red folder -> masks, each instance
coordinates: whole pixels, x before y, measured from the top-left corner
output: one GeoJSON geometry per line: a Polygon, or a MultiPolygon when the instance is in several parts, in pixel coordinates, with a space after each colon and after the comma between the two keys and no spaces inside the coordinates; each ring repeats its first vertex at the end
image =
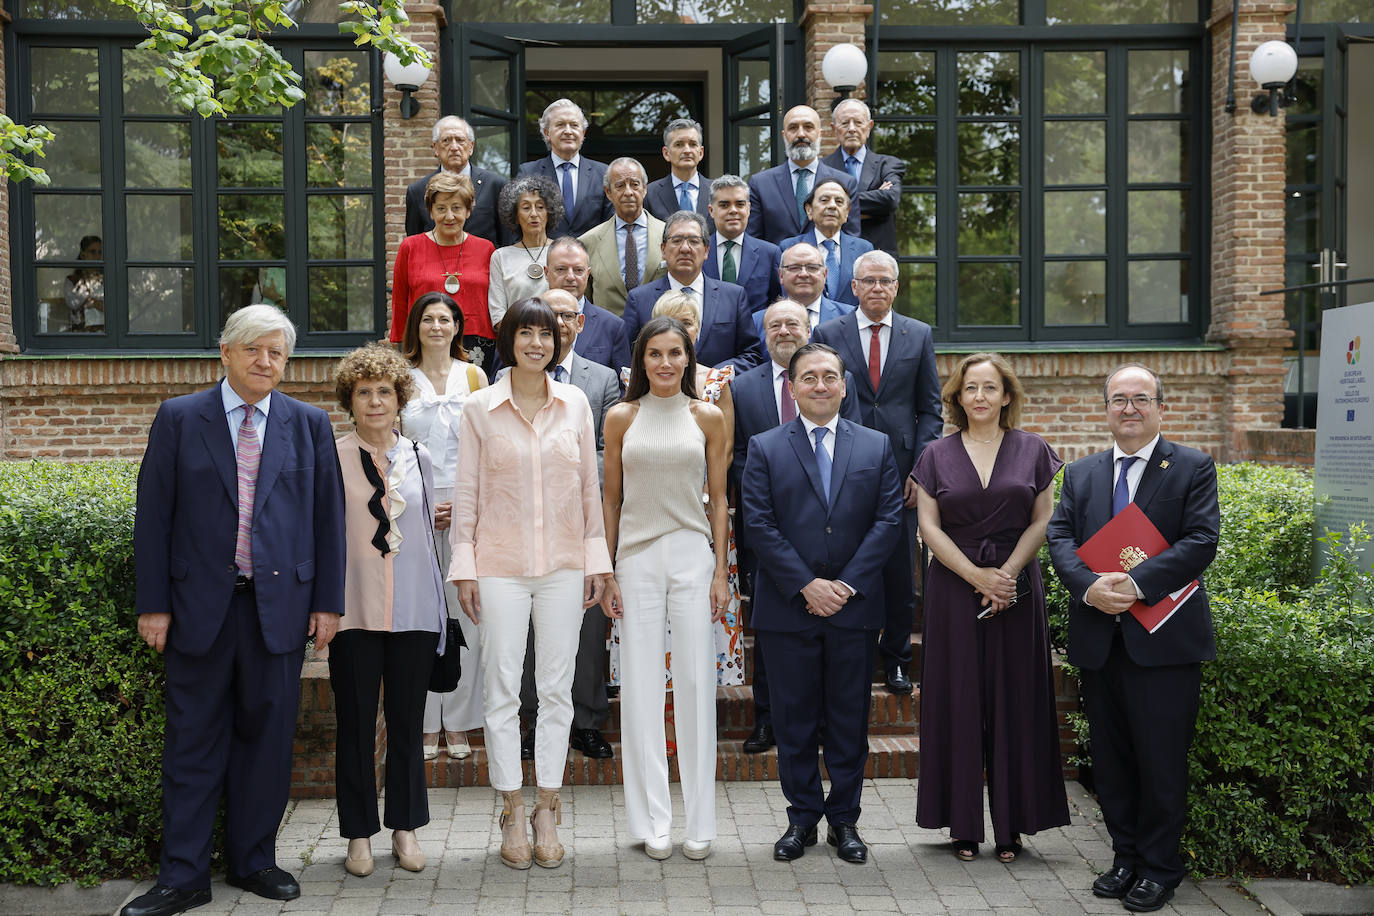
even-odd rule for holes
{"type": "MultiPolygon", "coordinates": [[[[1128,572],[1140,563],[1161,553],[1171,546],[1135,503],[1130,503],[1075,552],[1091,570],[1100,575],[1111,572],[1128,572]]],[[[1152,606],[1138,599],[1128,611],[1152,634],[1169,619],[1175,612],[1199,587],[1199,581],[1193,580],[1182,588],[1170,594],[1152,606]]]]}

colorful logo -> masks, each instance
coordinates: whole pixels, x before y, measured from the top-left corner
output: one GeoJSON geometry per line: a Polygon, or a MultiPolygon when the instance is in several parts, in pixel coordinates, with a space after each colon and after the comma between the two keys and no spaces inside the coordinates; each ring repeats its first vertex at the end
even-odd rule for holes
{"type": "Polygon", "coordinates": [[[1348,344],[1347,359],[1347,363],[1352,366],[1358,364],[1360,357],[1360,345],[1361,339],[1358,335],[1348,344]]]}

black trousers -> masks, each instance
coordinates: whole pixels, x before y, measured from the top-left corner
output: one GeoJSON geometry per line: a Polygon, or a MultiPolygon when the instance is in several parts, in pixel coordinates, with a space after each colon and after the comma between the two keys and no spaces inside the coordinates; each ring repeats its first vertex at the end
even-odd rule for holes
{"type": "Polygon", "coordinates": [[[212,834],[222,792],[226,799],[226,860],[230,872],[244,875],[275,865],[275,838],[288,800],[303,650],[278,654],[269,652],[263,640],[255,596],[252,590],[235,594],[220,632],[206,655],[187,656],[168,644],[164,654],[166,682],[166,723],[162,777],[163,842],[158,883],[185,890],[209,888],[212,834]]]}
{"type": "Polygon", "coordinates": [[[892,555],[883,568],[883,582],[886,604],[884,627],[878,645],[881,660],[885,668],[900,664],[909,670],[912,661],[911,634],[915,614],[914,563],[917,527],[916,510],[903,508],[901,512],[902,536],[892,555]]]}
{"type": "Polygon", "coordinates": [[[393,633],[359,630],[341,631],[329,646],[330,679],[335,699],[337,729],[336,748],[336,796],[342,837],[351,839],[369,837],[381,829],[378,819],[374,761],[375,726],[380,686],[386,683],[382,700],[387,732],[385,826],[394,830],[413,830],[429,822],[421,733],[427,686],[440,634],[420,631],[393,633]]]}
{"type": "Polygon", "coordinates": [[[1106,826],[1113,840],[1114,864],[1168,887],[1176,887],[1185,875],[1179,847],[1187,810],[1188,752],[1194,732],[1199,703],[1201,666],[1197,663],[1166,666],[1139,666],[1128,655],[1118,628],[1105,664],[1097,671],[1082,670],[1083,703],[1089,726],[1093,775],[1106,826]]]}

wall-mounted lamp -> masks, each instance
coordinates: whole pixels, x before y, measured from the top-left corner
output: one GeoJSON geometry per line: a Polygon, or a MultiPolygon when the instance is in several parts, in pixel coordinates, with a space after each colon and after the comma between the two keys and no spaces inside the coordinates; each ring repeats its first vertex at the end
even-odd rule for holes
{"type": "Polygon", "coordinates": [[[823,78],[838,95],[832,104],[832,110],[862,83],[868,73],[868,61],[863,51],[852,43],[841,43],[833,46],[825,54],[821,64],[823,78]]]}
{"type": "Polygon", "coordinates": [[[411,95],[426,82],[430,75],[430,68],[423,63],[417,62],[406,65],[393,53],[387,53],[383,60],[384,74],[389,83],[401,92],[400,111],[403,119],[409,119],[420,111],[420,103],[411,95]]]}
{"type": "Polygon", "coordinates": [[[1251,102],[1251,110],[1257,114],[1278,115],[1282,107],[1286,107],[1292,99],[1284,93],[1284,88],[1295,76],[1298,64],[1298,56],[1293,47],[1285,41],[1273,40],[1260,44],[1251,55],[1249,67],[1252,78],[1267,91],[1254,96],[1251,102]]]}

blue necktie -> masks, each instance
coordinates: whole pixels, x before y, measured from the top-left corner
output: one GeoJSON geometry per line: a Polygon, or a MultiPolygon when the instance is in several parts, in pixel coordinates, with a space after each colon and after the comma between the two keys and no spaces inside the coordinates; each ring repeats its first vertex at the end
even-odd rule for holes
{"type": "Polygon", "coordinates": [[[571,163],[565,162],[558,167],[562,171],[561,188],[565,211],[565,217],[571,224],[573,210],[575,206],[575,197],[571,177],[571,163]]]}
{"type": "Polygon", "coordinates": [[[568,380],[566,371],[562,365],[559,365],[554,368],[553,373],[554,380],[558,382],[567,382],[568,380]]]}
{"type": "Polygon", "coordinates": [[[837,254],[837,242],[832,239],[825,239],[823,244],[827,251],[826,263],[827,271],[826,294],[832,299],[836,298],[836,289],[838,284],[840,272],[839,260],[837,254]]]}
{"type": "Polygon", "coordinates": [[[849,173],[856,181],[860,178],[861,164],[858,159],[853,156],[846,156],[846,168],[849,173]]]}
{"type": "Polygon", "coordinates": [[[678,196],[680,209],[686,211],[692,211],[694,208],[690,197],[689,190],[692,186],[687,182],[683,182],[678,185],[678,196]]]}
{"type": "Polygon", "coordinates": [[[818,426],[813,431],[813,436],[815,440],[815,451],[819,474],[827,505],[828,507],[830,500],[830,490],[832,463],[831,457],[823,445],[824,440],[828,432],[828,428],[818,426]]]}
{"type": "Polygon", "coordinates": [[[1113,492],[1113,516],[1120,513],[1130,502],[1130,492],[1127,474],[1128,470],[1138,458],[1133,456],[1122,458],[1120,472],[1113,492]]]}
{"type": "Polygon", "coordinates": [[[810,171],[805,169],[798,169],[796,173],[796,182],[795,191],[799,225],[803,226],[808,222],[804,205],[810,189],[810,171]]]}

